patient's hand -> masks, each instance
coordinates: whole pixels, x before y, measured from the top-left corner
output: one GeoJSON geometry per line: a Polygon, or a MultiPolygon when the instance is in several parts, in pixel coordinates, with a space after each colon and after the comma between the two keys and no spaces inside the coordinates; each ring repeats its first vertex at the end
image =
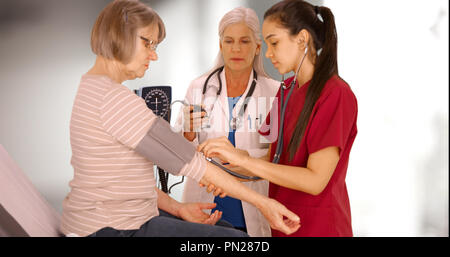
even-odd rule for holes
{"type": "Polygon", "coordinates": [[[216,207],[216,203],[182,203],[178,211],[179,217],[186,221],[197,223],[214,225],[222,216],[222,212],[217,210],[213,213],[210,216],[201,210],[206,209],[212,209],[216,207]]]}

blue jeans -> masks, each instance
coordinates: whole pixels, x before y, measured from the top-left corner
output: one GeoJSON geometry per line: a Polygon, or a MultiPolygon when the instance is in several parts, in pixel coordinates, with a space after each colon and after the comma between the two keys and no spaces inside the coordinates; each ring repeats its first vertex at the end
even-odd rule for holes
{"type": "Polygon", "coordinates": [[[231,224],[223,220],[219,220],[215,225],[211,225],[195,223],[184,221],[164,211],[160,210],[159,209],[160,215],[152,218],[145,223],[137,230],[119,230],[109,227],[105,227],[88,236],[91,237],[248,237],[248,234],[233,228],[231,224]]]}

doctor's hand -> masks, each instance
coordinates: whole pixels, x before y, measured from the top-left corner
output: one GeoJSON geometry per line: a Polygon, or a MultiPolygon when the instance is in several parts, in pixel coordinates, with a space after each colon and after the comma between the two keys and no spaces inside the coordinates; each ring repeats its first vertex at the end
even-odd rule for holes
{"type": "Polygon", "coordinates": [[[183,127],[185,132],[195,132],[199,131],[202,127],[202,123],[207,125],[208,119],[206,116],[206,112],[204,110],[204,105],[187,105],[183,107],[183,127]]]}
{"type": "Polygon", "coordinates": [[[197,147],[197,151],[203,152],[205,156],[210,158],[217,157],[222,160],[222,162],[228,163],[235,166],[240,166],[243,160],[249,156],[248,151],[238,149],[233,146],[227,137],[218,137],[220,138],[215,138],[207,140],[201,144],[197,147]]]}
{"type": "Polygon", "coordinates": [[[202,209],[212,209],[216,207],[216,203],[182,203],[178,210],[178,216],[186,221],[197,223],[213,225],[222,218],[222,212],[217,210],[210,215],[206,214],[202,209]]]}

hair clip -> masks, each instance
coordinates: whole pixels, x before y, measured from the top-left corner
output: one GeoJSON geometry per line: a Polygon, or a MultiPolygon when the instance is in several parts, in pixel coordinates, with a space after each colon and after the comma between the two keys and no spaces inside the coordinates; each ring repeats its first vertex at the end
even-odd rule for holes
{"type": "Polygon", "coordinates": [[[318,6],[316,6],[314,7],[317,18],[323,23],[324,21],[322,16],[321,16],[319,8],[321,7],[318,6]]]}
{"type": "Polygon", "coordinates": [[[317,16],[319,20],[323,23],[324,22],[323,18],[319,12],[317,15],[317,16]]]}
{"type": "Polygon", "coordinates": [[[317,53],[317,56],[321,56],[320,55],[323,49],[321,47],[318,51],[317,49],[316,55],[317,53]]]}

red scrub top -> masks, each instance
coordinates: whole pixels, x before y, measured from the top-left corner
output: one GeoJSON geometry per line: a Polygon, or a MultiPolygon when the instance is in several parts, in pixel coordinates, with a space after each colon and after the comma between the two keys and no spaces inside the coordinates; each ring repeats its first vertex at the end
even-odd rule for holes
{"type": "MultiPolygon", "coordinates": [[[[289,155],[287,148],[291,139],[296,123],[304,104],[309,82],[299,88],[297,84],[289,100],[285,115],[283,146],[282,153],[279,164],[306,167],[309,155],[329,146],[337,146],[340,151],[340,159],[332,176],[324,190],[317,196],[270,183],[269,190],[269,197],[276,199],[300,217],[301,223],[299,230],[289,236],[297,237],[308,236],[352,236],[351,216],[349,200],[345,180],[351,148],[357,133],[357,100],[349,86],[337,76],[333,76],[326,83],[314,107],[303,138],[293,160],[289,162],[289,155]]],[[[265,137],[269,134],[273,124],[270,124],[270,112],[266,119],[266,123],[261,127],[259,133],[265,137]]],[[[272,161],[278,141],[274,141],[271,147],[270,161],[272,161]]],[[[276,230],[272,230],[272,237],[282,237],[288,235],[276,230]]],[[[278,129],[281,108],[278,100],[278,129]]],[[[286,85],[290,84],[294,77],[285,80],[286,85]]],[[[284,90],[284,98],[288,95],[289,90],[284,90]]],[[[276,99],[280,99],[280,90],[276,99]]]]}

